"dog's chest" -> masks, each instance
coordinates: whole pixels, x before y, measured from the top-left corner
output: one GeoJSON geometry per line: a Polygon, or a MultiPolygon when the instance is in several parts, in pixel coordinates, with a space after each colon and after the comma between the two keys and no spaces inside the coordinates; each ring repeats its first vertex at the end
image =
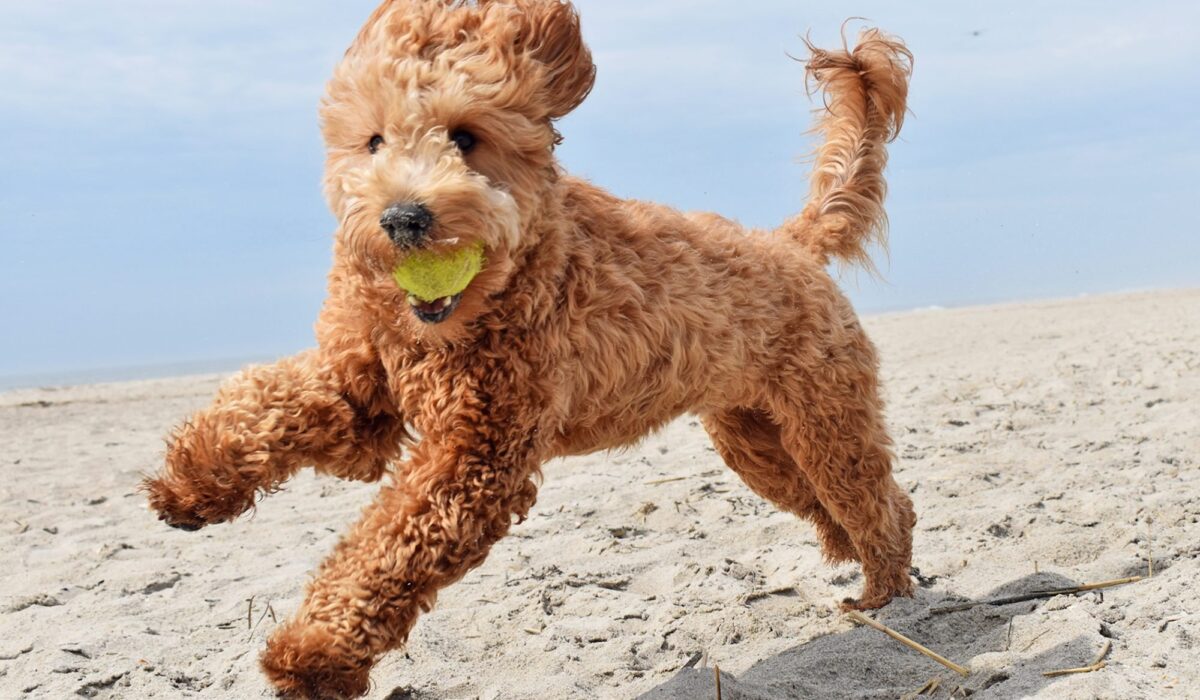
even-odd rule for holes
{"type": "Polygon", "coordinates": [[[469,348],[449,348],[423,353],[399,351],[383,357],[389,391],[404,420],[426,437],[473,426],[490,433],[508,426],[544,425],[543,421],[531,418],[547,411],[549,378],[526,362],[519,362],[476,345],[469,348]]]}

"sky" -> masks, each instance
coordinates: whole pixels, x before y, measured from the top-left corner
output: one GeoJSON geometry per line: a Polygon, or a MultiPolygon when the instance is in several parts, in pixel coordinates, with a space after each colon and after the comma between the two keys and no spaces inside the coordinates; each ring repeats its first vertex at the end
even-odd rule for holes
{"type": "MultiPolygon", "coordinates": [[[[916,57],[908,120],[889,165],[890,250],[879,254],[880,280],[856,271],[840,272],[844,286],[862,313],[1200,285],[1200,177],[1200,2],[917,3],[690,0],[576,0],[599,73],[589,101],[558,125],[566,138],[558,154],[566,169],[626,197],[659,201],[688,210],[713,210],[752,226],[774,227],[804,205],[811,110],[800,63],[805,33],[822,46],[838,45],[842,27],[879,26],[904,38],[916,57]]],[[[315,111],[330,71],[375,3],[368,0],[11,0],[0,4],[0,386],[89,374],[100,379],[145,366],[236,367],[241,361],[286,355],[314,344],[312,326],[324,294],[334,223],[319,192],[323,157],[315,111]]]]}

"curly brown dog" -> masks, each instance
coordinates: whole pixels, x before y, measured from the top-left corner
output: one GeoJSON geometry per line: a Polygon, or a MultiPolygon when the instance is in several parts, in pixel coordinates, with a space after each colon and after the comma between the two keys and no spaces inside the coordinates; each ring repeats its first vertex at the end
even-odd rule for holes
{"type": "Polygon", "coordinates": [[[903,122],[911,56],[900,41],[868,29],[853,50],[812,50],[807,72],[826,98],[809,205],[775,232],[750,231],[715,214],[685,214],[657,204],[622,200],[559,170],[554,122],[580,104],[593,86],[595,69],[573,6],[559,0],[389,0],[371,16],[333,75],[321,113],[328,154],[325,191],[339,223],[328,297],[317,325],[319,348],[268,366],[249,368],[224,386],[214,404],[175,431],[163,473],[145,483],[152,506],[169,525],[191,529],[236,518],[306,465],[348,480],[392,478],[318,572],[299,611],[273,634],[261,662],[272,682],[286,694],[304,697],[355,697],[368,691],[370,667],[385,653],[403,645],[420,612],[431,610],[440,589],[462,578],[533,507],[544,461],[631,444],[685,412],[698,413],[725,461],[760,495],[815,524],[828,561],[861,561],[865,590],[846,607],[874,608],[910,591],[912,502],[892,479],[890,443],[881,414],[876,352],[825,268],[833,258],[863,262],[870,239],[883,237],[886,147],[903,122]],[[485,266],[462,293],[431,301],[402,292],[391,273],[412,251],[483,243],[485,266]]]}

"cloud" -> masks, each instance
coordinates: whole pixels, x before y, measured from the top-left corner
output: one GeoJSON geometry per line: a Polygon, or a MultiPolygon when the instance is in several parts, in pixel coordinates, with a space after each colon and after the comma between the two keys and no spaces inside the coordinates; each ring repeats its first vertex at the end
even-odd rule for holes
{"type": "Polygon", "coordinates": [[[360,19],[349,12],[334,13],[315,4],[265,1],[150,2],[139,0],[100,4],[75,0],[6,4],[0,11],[0,75],[4,76],[6,111],[69,122],[128,114],[140,118],[162,115],[175,119],[202,120],[233,105],[266,111],[283,106],[313,105],[321,92],[324,78],[360,19]],[[329,31],[313,31],[322,22],[329,22],[329,31]]]}
{"type": "Polygon", "coordinates": [[[1195,68],[1200,61],[1200,6],[1159,4],[1114,7],[1104,11],[1016,14],[997,17],[998,22],[984,30],[980,36],[928,42],[919,53],[915,85],[929,101],[973,111],[1006,107],[1015,110],[1036,110],[1041,105],[1071,103],[1103,97],[1119,98],[1120,92],[1178,84],[1181,73],[1190,74],[1193,84],[1200,75],[1195,68]]]}
{"type": "MultiPolygon", "coordinates": [[[[1016,116],[1074,104],[1099,108],[1130,94],[1147,97],[1173,89],[1176,97],[1194,104],[1198,97],[1181,93],[1200,80],[1200,4],[1164,2],[1129,4],[1084,2],[1057,3],[1053,6],[1011,5],[981,6],[956,2],[904,4],[866,1],[854,9],[870,20],[853,20],[845,27],[852,38],[859,26],[878,26],[904,37],[917,56],[911,104],[917,116],[945,122],[976,121],[985,113],[1016,116]]],[[[579,0],[587,34],[597,48],[600,82],[596,96],[621,120],[637,103],[669,109],[673,103],[692,118],[721,122],[766,108],[790,107],[801,102],[801,71],[784,54],[804,55],[800,36],[810,31],[818,45],[836,46],[848,10],[836,6],[805,7],[783,0],[742,3],[672,0],[650,3],[579,0]]]]}

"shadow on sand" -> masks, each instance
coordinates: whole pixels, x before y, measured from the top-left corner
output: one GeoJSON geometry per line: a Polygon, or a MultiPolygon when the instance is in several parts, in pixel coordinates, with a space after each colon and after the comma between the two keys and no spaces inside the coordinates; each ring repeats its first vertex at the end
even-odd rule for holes
{"type": "MultiPolygon", "coordinates": [[[[1002,670],[975,670],[966,679],[873,629],[858,627],[844,632],[821,637],[759,662],[738,677],[721,672],[722,700],[746,700],[896,698],[912,693],[937,676],[941,681],[939,690],[928,697],[941,697],[1003,698],[1032,695],[1056,680],[1041,676],[1044,670],[1082,665],[1095,640],[1080,636],[1034,656],[1020,656],[1002,670]]],[[[1030,601],[1002,606],[981,606],[953,613],[933,614],[929,609],[968,600],[948,593],[919,590],[914,599],[897,599],[873,616],[881,622],[960,664],[985,653],[1010,651],[1010,621],[1037,608],[1045,601],[1030,601]]],[[[638,700],[703,700],[717,697],[713,669],[685,668],[669,681],[641,696],[638,700]]],[[[1074,585],[1072,581],[1056,574],[1040,573],[1017,579],[992,591],[985,599],[1074,585]]]]}

